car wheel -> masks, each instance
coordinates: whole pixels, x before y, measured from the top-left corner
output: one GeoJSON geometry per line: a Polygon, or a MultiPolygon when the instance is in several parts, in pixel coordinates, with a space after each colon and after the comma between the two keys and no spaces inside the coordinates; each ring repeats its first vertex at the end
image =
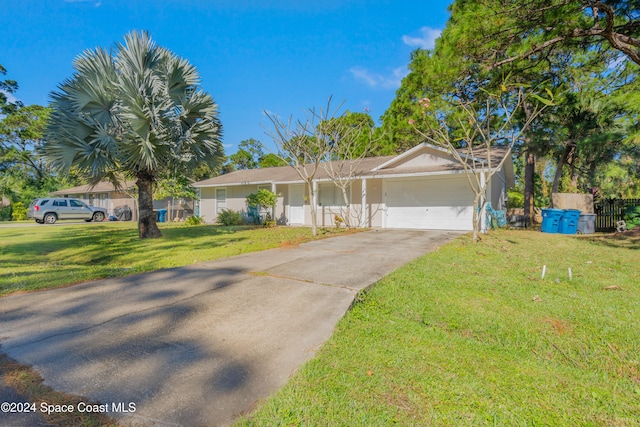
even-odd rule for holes
{"type": "Polygon", "coordinates": [[[57,217],[56,215],[52,213],[47,213],[43,218],[43,222],[49,224],[53,224],[57,221],[57,217]]]}
{"type": "Polygon", "coordinates": [[[104,220],[105,218],[105,217],[104,213],[100,212],[95,212],[93,216],[93,221],[96,222],[100,222],[104,220]]]}

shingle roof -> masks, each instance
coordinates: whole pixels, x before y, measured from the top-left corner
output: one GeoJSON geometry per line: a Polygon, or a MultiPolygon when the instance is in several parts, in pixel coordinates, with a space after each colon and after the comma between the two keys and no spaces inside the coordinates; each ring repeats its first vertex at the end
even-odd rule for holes
{"type": "MultiPolygon", "coordinates": [[[[194,187],[202,187],[228,185],[263,184],[289,182],[300,182],[301,178],[293,167],[289,166],[243,170],[239,170],[194,183],[194,187]]],[[[398,156],[384,156],[382,157],[373,157],[362,159],[355,172],[359,176],[387,176],[399,174],[416,174],[452,171],[463,171],[464,167],[454,161],[447,165],[438,164],[408,167],[385,167],[376,171],[373,170],[398,156]]],[[[492,166],[497,165],[500,161],[510,150],[506,147],[491,147],[492,166]]],[[[329,175],[321,165],[316,172],[315,179],[320,180],[328,179],[329,175]]],[[[486,159],[487,149],[474,150],[475,159],[486,159]]],[[[339,162],[333,162],[335,168],[340,167],[339,162]]],[[[306,164],[310,171],[311,166],[306,164]]]]}
{"type": "MultiPolygon", "coordinates": [[[[104,193],[117,191],[114,186],[111,182],[104,181],[100,182],[94,186],[89,185],[85,185],[79,186],[57,191],[51,193],[51,195],[81,194],[87,194],[104,193]]],[[[135,181],[126,181],[121,185],[122,189],[132,189],[135,185],[135,181]]]]}
{"type": "MultiPolygon", "coordinates": [[[[301,181],[300,177],[294,168],[290,166],[283,166],[279,167],[264,168],[235,171],[194,183],[194,187],[201,187],[225,185],[255,184],[277,182],[292,182],[301,181]]],[[[395,156],[385,156],[383,157],[374,157],[362,159],[355,171],[358,174],[367,173],[377,166],[394,157],[395,156]]],[[[329,176],[323,167],[319,166],[314,179],[328,179],[329,176]]],[[[332,162],[335,168],[340,167],[340,162],[332,162]]],[[[311,165],[306,165],[309,171],[311,171],[311,165]]]]}

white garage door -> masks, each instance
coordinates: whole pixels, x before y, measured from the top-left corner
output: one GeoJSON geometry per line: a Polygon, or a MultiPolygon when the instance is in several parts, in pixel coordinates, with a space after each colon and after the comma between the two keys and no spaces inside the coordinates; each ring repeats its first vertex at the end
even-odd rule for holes
{"type": "Polygon", "coordinates": [[[472,230],[473,208],[473,195],[465,176],[449,176],[448,177],[390,180],[385,180],[386,209],[385,228],[394,228],[435,229],[444,230],[472,230]]]}

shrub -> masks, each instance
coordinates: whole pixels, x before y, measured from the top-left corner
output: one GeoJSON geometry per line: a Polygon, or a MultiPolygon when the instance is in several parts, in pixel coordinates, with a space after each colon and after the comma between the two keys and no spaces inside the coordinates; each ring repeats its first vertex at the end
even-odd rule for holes
{"type": "Polygon", "coordinates": [[[226,226],[243,225],[244,223],[241,213],[231,210],[227,209],[223,209],[220,213],[217,218],[217,222],[218,224],[226,226]]]}
{"type": "Polygon", "coordinates": [[[11,215],[13,220],[18,221],[25,220],[27,219],[27,215],[28,209],[24,206],[23,202],[16,202],[12,204],[12,213],[11,215]]]}
{"type": "Polygon", "coordinates": [[[199,225],[204,224],[204,217],[202,216],[198,216],[192,215],[194,216],[190,216],[185,219],[185,224],[190,225],[199,225]]]}
{"type": "Polygon", "coordinates": [[[631,230],[640,226],[640,206],[627,206],[625,209],[624,219],[626,223],[626,229],[631,230]]]}
{"type": "Polygon", "coordinates": [[[12,219],[11,213],[12,213],[11,209],[11,205],[3,206],[0,210],[0,221],[8,221],[12,219]]]}
{"type": "Polygon", "coordinates": [[[507,194],[508,196],[507,204],[507,208],[511,209],[512,208],[522,208],[524,205],[524,196],[521,192],[513,190],[508,190],[507,194]]]}
{"type": "Polygon", "coordinates": [[[265,227],[271,227],[275,226],[275,221],[273,221],[269,212],[274,208],[277,203],[278,198],[277,194],[265,189],[260,189],[257,193],[249,194],[246,198],[246,200],[250,213],[252,208],[256,210],[259,216],[260,211],[266,212],[265,218],[256,218],[258,223],[262,222],[265,227]]]}

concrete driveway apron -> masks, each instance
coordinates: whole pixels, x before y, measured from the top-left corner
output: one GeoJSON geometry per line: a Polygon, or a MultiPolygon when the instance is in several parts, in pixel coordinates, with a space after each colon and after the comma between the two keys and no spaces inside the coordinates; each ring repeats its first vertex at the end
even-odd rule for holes
{"type": "Polygon", "coordinates": [[[267,397],[286,383],[291,374],[313,355],[331,334],[337,322],[347,311],[357,293],[405,263],[440,246],[462,234],[457,232],[398,230],[375,230],[305,243],[295,247],[267,250],[200,264],[121,278],[102,280],[54,290],[0,298],[0,351],[21,363],[32,365],[55,390],[80,395],[103,404],[109,416],[126,425],[229,425],[241,414],[251,411],[259,399],[267,397]]]}

